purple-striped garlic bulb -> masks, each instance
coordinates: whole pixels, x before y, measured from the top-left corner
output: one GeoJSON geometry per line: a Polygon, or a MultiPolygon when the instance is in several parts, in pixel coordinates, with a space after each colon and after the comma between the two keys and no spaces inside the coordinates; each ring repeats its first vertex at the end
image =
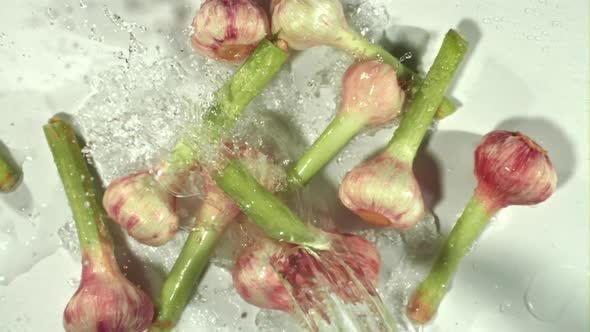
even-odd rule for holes
{"type": "Polygon", "coordinates": [[[268,18],[266,12],[257,4],[251,0],[207,0],[201,6],[193,20],[194,33],[191,38],[192,45],[197,52],[214,59],[232,63],[242,63],[254,50],[260,41],[268,36],[270,31],[268,18]]]}
{"type": "MultiPolygon", "coordinates": [[[[236,263],[233,274],[234,285],[237,291],[246,302],[264,308],[293,312],[294,306],[292,299],[276,271],[280,273],[287,283],[292,287],[291,292],[298,304],[305,310],[317,310],[323,313],[321,295],[311,292],[316,285],[317,280],[316,276],[329,274],[340,276],[333,279],[339,284],[333,285],[333,289],[338,289],[338,296],[349,302],[360,301],[359,295],[349,291],[351,280],[343,277],[339,269],[326,271],[317,258],[305,249],[286,243],[280,243],[267,238],[261,238],[256,241],[241,254],[236,263]]],[[[326,233],[331,238],[332,252],[349,267],[358,279],[368,280],[372,287],[377,283],[380,267],[380,257],[378,251],[370,242],[356,235],[333,233],[326,233]]],[[[371,287],[368,292],[375,292],[371,287]]]]}
{"type": "Polygon", "coordinates": [[[477,192],[480,198],[484,199],[490,208],[497,209],[512,205],[535,205],[545,200],[554,192],[557,181],[557,174],[545,150],[530,138],[519,132],[501,131],[494,131],[484,136],[477,148],[475,154],[475,174],[478,180],[477,192]]]}

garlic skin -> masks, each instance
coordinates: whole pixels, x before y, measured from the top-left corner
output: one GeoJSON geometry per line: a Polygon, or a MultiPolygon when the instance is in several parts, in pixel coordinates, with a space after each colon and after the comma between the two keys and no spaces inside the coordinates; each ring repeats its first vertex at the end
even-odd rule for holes
{"type": "MultiPolygon", "coordinates": [[[[314,305],[321,305],[321,295],[313,293],[313,289],[316,285],[316,275],[325,274],[319,267],[316,258],[304,249],[288,243],[280,243],[267,238],[258,240],[244,251],[238,259],[233,272],[233,279],[236,290],[245,301],[258,307],[293,312],[293,300],[276,272],[275,267],[292,288],[292,293],[300,306],[305,310],[315,309],[321,312],[323,308],[314,308],[314,305]]],[[[373,287],[377,284],[381,262],[378,250],[368,241],[355,235],[332,233],[326,233],[330,238],[332,248],[329,253],[334,254],[347,264],[357,278],[368,281],[373,287]]],[[[338,290],[338,296],[347,301],[352,302],[359,301],[359,294],[350,291],[350,284],[352,280],[333,277],[342,275],[340,270],[328,270],[336,283],[331,287],[338,290]]]]}
{"type": "Polygon", "coordinates": [[[257,4],[250,0],[207,0],[201,6],[193,20],[194,33],[191,38],[192,45],[197,52],[214,59],[237,64],[242,63],[254,50],[260,41],[269,35],[269,22],[266,12],[257,4]]]}
{"type": "Polygon", "coordinates": [[[385,151],[377,156],[357,166],[346,175],[339,188],[339,198],[344,205],[369,223],[381,226],[390,226],[399,230],[405,230],[415,225],[424,215],[424,205],[420,188],[413,173],[411,162],[405,162],[396,159],[385,151]]]}
{"type": "Polygon", "coordinates": [[[86,250],[83,255],[83,268],[81,281],[78,289],[68,303],[64,311],[63,322],[65,330],[69,332],[102,332],[106,331],[113,332],[140,332],[145,330],[150,326],[154,312],[153,304],[148,296],[123,276],[119,270],[110,249],[103,248],[102,253],[95,257],[96,253],[86,250]]]}
{"type": "Polygon", "coordinates": [[[169,241],[178,229],[179,218],[176,212],[176,197],[171,194],[156,183],[148,170],[115,180],[108,187],[103,196],[103,205],[109,217],[126,229],[128,234],[141,243],[152,246],[162,245],[169,241]]]}
{"type": "Polygon", "coordinates": [[[285,40],[291,48],[298,50],[303,50],[314,46],[323,45],[327,45],[336,46],[341,38],[343,38],[350,30],[345,18],[343,8],[339,0],[276,0],[272,2],[272,30],[273,34],[278,34],[279,38],[285,40]]]}
{"type": "Polygon", "coordinates": [[[345,73],[343,81],[343,99],[340,113],[343,115],[354,114],[359,114],[368,118],[367,124],[372,126],[386,123],[398,116],[402,109],[404,101],[405,94],[398,83],[397,75],[392,66],[375,60],[357,62],[350,66],[345,73]]]}
{"type": "Polygon", "coordinates": [[[532,205],[542,202],[551,196],[555,189],[557,181],[557,174],[545,150],[528,137],[518,132],[502,131],[494,131],[483,137],[475,152],[475,174],[478,180],[478,192],[482,198],[489,200],[488,204],[491,208],[496,209],[511,205],[532,205]]]}

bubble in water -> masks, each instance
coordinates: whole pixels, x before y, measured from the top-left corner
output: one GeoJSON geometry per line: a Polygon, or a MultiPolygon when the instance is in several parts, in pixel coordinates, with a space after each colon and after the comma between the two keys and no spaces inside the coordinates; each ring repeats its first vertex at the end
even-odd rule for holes
{"type": "Polygon", "coordinates": [[[79,0],[79,4],[80,8],[84,9],[88,7],[88,4],[86,0],[79,0]]]}

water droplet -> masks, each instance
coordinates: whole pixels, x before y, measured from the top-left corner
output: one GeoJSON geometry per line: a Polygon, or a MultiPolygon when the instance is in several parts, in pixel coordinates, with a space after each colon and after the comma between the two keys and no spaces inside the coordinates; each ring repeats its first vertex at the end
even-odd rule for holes
{"type": "Polygon", "coordinates": [[[502,304],[499,306],[499,310],[502,314],[503,313],[510,310],[512,305],[509,303],[505,303],[507,304],[502,304]]]}
{"type": "Polygon", "coordinates": [[[72,286],[70,287],[76,288],[78,287],[80,283],[80,279],[78,278],[71,278],[67,280],[68,285],[72,286]]]}
{"type": "Polygon", "coordinates": [[[79,0],[79,4],[80,8],[84,9],[88,7],[88,4],[86,0],[79,0]]]}
{"type": "Polygon", "coordinates": [[[406,53],[399,58],[400,62],[403,62],[411,59],[413,55],[411,52],[408,52],[406,53]]]}
{"type": "Polygon", "coordinates": [[[547,269],[536,274],[531,280],[525,293],[524,300],[527,309],[531,315],[540,320],[550,322],[559,320],[567,307],[575,296],[576,289],[583,289],[584,280],[589,274],[571,267],[558,267],[547,269]]]}
{"type": "Polygon", "coordinates": [[[55,20],[58,16],[58,14],[55,9],[51,8],[47,8],[45,12],[45,15],[51,20],[55,20]]]}
{"type": "Polygon", "coordinates": [[[488,24],[491,23],[491,19],[489,18],[486,18],[482,19],[482,21],[484,24],[488,24]]]}

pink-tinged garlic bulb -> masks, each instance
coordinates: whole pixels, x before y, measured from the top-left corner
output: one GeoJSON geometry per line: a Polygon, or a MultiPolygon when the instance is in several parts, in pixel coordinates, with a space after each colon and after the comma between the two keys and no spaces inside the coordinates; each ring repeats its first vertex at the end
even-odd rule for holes
{"type": "Polygon", "coordinates": [[[83,253],[83,268],[81,281],[78,289],[67,305],[64,312],[64,327],[67,332],[139,332],[144,331],[149,327],[153,317],[154,310],[152,302],[146,294],[126,279],[119,270],[109,248],[103,248],[102,252],[98,253],[88,249],[83,253]]]}
{"type": "Polygon", "coordinates": [[[202,4],[193,21],[194,33],[191,38],[192,46],[200,53],[214,59],[234,63],[241,63],[252,53],[260,41],[268,36],[270,28],[267,15],[261,7],[251,0],[207,0],[202,4]]]}
{"type": "Polygon", "coordinates": [[[233,275],[234,286],[242,298],[249,303],[262,308],[279,310],[289,312],[294,308],[288,293],[271,264],[272,259],[281,249],[281,245],[275,241],[267,238],[261,238],[244,250],[238,258],[235,265],[233,275]]]}
{"type": "Polygon", "coordinates": [[[350,29],[345,19],[343,9],[339,0],[281,0],[277,1],[273,1],[272,22],[272,28],[273,34],[279,34],[279,38],[285,40],[291,48],[298,50],[303,50],[314,46],[323,45],[337,46],[339,40],[348,36],[342,32],[351,30],[350,29]]]}
{"type": "Polygon", "coordinates": [[[557,174],[545,150],[528,137],[518,132],[500,131],[495,131],[486,135],[479,144],[475,153],[475,174],[478,180],[478,191],[482,196],[491,200],[493,208],[500,208],[511,205],[534,205],[547,199],[555,190],[557,179],[557,174]]]}
{"type": "MultiPolygon", "coordinates": [[[[314,309],[319,312],[323,312],[321,295],[313,292],[317,280],[316,276],[328,274],[339,277],[329,278],[338,284],[332,287],[338,290],[338,296],[348,302],[355,302],[360,300],[359,295],[350,291],[350,284],[352,280],[342,278],[342,269],[326,271],[316,257],[304,249],[288,243],[281,243],[268,239],[259,239],[242,253],[236,263],[233,274],[234,285],[237,291],[244,300],[259,307],[292,312],[294,305],[290,295],[276,272],[275,267],[291,287],[291,291],[299,306],[307,311],[314,309]]],[[[367,280],[371,287],[377,284],[380,267],[380,257],[378,252],[372,244],[364,239],[354,235],[331,233],[327,233],[330,238],[333,253],[350,268],[358,279],[367,280]]]]}
{"type": "Polygon", "coordinates": [[[412,163],[397,159],[387,152],[383,152],[377,156],[357,166],[346,175],[339,188],[339,198],[344,205],[369,223],[382,226],[391,226],[397,229],[403,230],[415,225],[424,215],[424,207],[421,192],[412,170],[412,163]]]}
{"type": "Polygon", "coordinates": [[[395,70],[390,65],[374,60],[356,62],[350,66],[345,73],[343,81],[343,99],[340,114],[356,113],[368,117],[367,125],[378,125],[386,123],[395,118],[401,111],[404,101],[404,93],[399,85],[395,70]]]}
{"type": "Polygon", "coordinates": [[[178,229],[179,218],[176,211],[176,197],[154,181],[153,176],[147,170],[121,178],[112,182],[108,187],[103,196],[103,206],[110,217],[124,228],[128,234],[138,241],[147,245],[156,246],[162,245],[171,239],[178,229]]]}

